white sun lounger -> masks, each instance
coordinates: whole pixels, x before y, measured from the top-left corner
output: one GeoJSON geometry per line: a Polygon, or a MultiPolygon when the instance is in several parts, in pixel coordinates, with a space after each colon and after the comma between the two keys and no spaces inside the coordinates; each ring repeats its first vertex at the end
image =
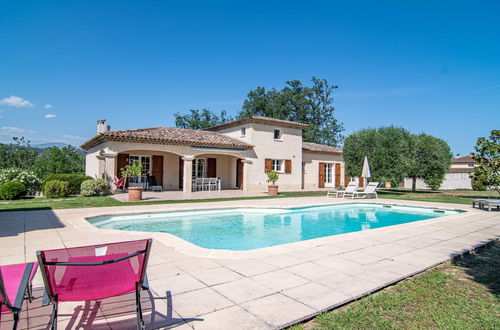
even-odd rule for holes
{"type": "Polygon", "coordinates": [[[363,197],[365,198],[371,195],[375,196],[378,200],[378,196],[376,190],[379,184],[379,182],[369,182],[364,191],[355,191],[351,193],[348,193],[344,194],[344,197],[351,197],[351,199],[357,198],[359,197],[363,197]]]}
{"type": "Polygon", "coordinates": [[[336,197],[334,198],[344,197],[346,193],[351,193],[355,192],[358,187],[358,185],[356,182],[352,181],[347,185],[347,186],[345,190],[332,190],[328,191],[327,196],[327,197],[334,196],[336,197]]]}
{"type": "Polygon", "coordinates": [[[500,208],[500,199],[476,199],[472,201],[473,205],[474,208],[476,203],[480,204],[479,205],[479,208],[481,209],[486,206],[487,206],[488,211],[491,211],[491,207],[496,205],[497,209],[500,208]]]}

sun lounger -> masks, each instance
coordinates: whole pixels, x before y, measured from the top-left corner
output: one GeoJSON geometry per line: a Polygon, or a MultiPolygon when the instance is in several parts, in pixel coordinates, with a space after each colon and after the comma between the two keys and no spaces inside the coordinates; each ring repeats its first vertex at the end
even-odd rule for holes
{"type": "Polygon", "coordinates": [[[86,301],[103,299],[129,293],[135,291],[136,297],[137,325],[138,329],[145,329],[140,300],[140,289],[148,289],[146,277],[146,269],[152,242],[150,239],[141,240],[52,250],[38,251],[37,254],[42,275],[45,285],[45,294],[41,305],[53,304],[52,321],[52,329],[56,329],[57,323],[58,303],[68,301],[86,301]]]}
{"type": "Polygon", "coordinates": [[[375,196],[375,198],[379,198],[378,197],[376,190],[379,184],[379,182],[369,182],[364,191],[357,191],[357,190],[351,193],[348,193],[344,194],[344,197],[351,197],[352,199],[360,197],[364,197],[365,198],[369,196],[375,196]]]}
{"type": "Polygon", "coordinates": [[[491,207],[496,205],[497,209],[500,208],[500,199],[474,199],[472,202],[474,208],[476,203],[478,204],[480,209],[481,209],[485,206],[487,206],[488,211],[491,211],[491,207]]]}
{"type": "Polygon", "coordinates": [[[30,302],[32,298],[32,290],[31,282],[37,270],[37,263],[32,262],[26,263],[0,266],[0,314],[12,313],[14,317],[13,329],[16,329],[19,321],[19,314],[21,310],[24,299],[26,295],[30,302]]]}
{"type": "Polygon", "coordinates": [[[358,188],[358,184],[356,182],[352,181],[351,181],[345,189],[346,190],[331,190],[327,192],[327,197],[334,196],[335,198],[344,197],[345,194],[348,193],[353,193],[358,188]]]}

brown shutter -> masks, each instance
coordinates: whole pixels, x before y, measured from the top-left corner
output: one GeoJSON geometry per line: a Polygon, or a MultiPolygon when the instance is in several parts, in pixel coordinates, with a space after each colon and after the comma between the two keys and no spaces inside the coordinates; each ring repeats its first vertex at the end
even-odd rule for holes
{"type": "Polygon", "coordinates": [[[216,171],[216,158],[208,158],[207,161],[207,177],[211,177],[213,178],[217,176],[216,171]]]}
{"type": "Polygon", "coordinates": [[[346,186],[350,183],[351,179],[351,178],[352,177],[348,176],[347,171],[347,167],[344,167],[344,171],[345,175],[344,180],[344,185],[346,186]]]}
{"type": "Polygon", "coordinates": [[[340,163],[336,163],[335,166],[335,187],[341,186],[340,185],[341,173],[341,168],[340,163]]]}
{"type": "Polygon", "coordinates": [[[292,165],[291,160],[285,160],[285,173],[290,174],[292,170],[292,165]]]}
{"type": "Polygon", "coordinates": [[[117,159],[116,177],[120,178],[122,177],[121,170],[123,168],[128,164],[129,160],[129,154],[118,154],[117,159]]]}
{"type": "Polygon", "coordinates": [[[179,156],[179,189],[183,189],[183,185],[184,171],[184,161],[181,156],[180,158],[179,156]]]}
{"type": "Polygon", "coordinates": [[[324,188],[325,186],[325,163],[319,163],[319,170],[318,187],[320,188],[324,188]]]}
{"type": "Polygon", "coordinates": [[[243,189],[243,161],[242,163],[241,159],[237,159],[236,164],[236,185],[238,189],[243,189]]]}
{"type": "Polygon", "coordinates": [[[272,159],[265,159],[265,172],[271,171],[272,169],[272,159]]]}
{"type": "Polygon", "coordinates": [[[164,157],[159,155],[153,155],[152,163],[152,175],[155,177],[156,185],[163,186],[163,163],[164,157]]]}

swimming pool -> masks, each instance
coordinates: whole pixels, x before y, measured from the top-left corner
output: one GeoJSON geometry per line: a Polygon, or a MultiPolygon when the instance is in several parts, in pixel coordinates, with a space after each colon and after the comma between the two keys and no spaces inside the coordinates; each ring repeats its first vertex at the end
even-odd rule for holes
{"type": "Polygon", "coordinates": [[[364,203],[362,204],[344,204],[284,209],[227,209],[203,211],[176,212],[130,215],[122,215],[95,217],[87,219],[90,223],[99,228],[151,232],[164,232],[169,233],[204,248],[215,249],[240,250],[248,250],[323,237],[423,220],[459,213],[459,211],[364,203]]]}

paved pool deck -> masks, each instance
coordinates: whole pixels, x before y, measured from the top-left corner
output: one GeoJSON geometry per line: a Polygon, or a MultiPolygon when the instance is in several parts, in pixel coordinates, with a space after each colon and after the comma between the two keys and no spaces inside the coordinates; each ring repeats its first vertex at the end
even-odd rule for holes
{"type": "MultiPolygon", "coordinates": [[[[36,250],[77,246],[152,237],[154,241],[148,269],[148,274],[151,290],[141,293],[147,328],[204,329],[276,329],[298,322],[394,283],[497,239],[500,235],[500,212],[484,212],[465,205],[382,199],[369,201],[378,203],[465,210],[464,213],[399,225],[321,238],[248,251],[226,251],[202,249],[169,234],[132,232],[98,229],[89,224],[84,218],[99,215],[242,207],[294,207],[352,202],[366,202],[366,200],[336,200],[323,197],[228,201],[203,203],[153,205],[79,209],[7,212],[0,212],[0,264],[35,261],[36,250]]],[[[118,297],[85,303],[60,303],[59,329],[87,328],[98,329],[136,329],[134,293],[118,297]]],[[[25,303],[20,325],[21,329],[48,329],[51,307],[41,307],[42,280],[39,272],[34,279],[35,299],[31,304],[25,303]]],[[[11,329],[11,315],[3,314],[1,328],[11,329]]]]}

